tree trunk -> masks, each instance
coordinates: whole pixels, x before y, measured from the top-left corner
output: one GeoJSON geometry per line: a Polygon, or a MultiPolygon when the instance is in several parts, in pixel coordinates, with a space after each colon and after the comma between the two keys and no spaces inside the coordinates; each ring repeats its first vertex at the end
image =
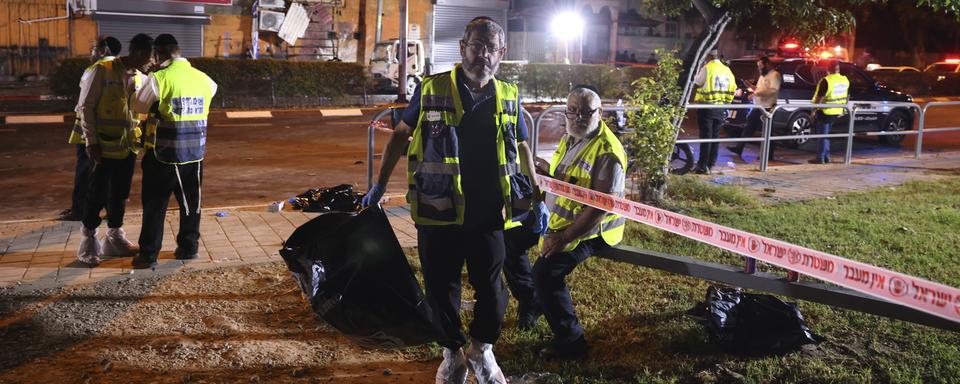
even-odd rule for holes
{"type": "MultiPolygon", "coordinates": [[[[679,134],[681,125],[686,113],[686,107],[693,90],[694,80],[697,70],[703,65],[709,51],[715,47],[722,33],[732,19],[727,10],[715,8],[704,0],[693,0],[694,5],[704,18],[707,25],[687,51],[684,57],[682,70],[680,74],[679,82],[682,92],[679,104],[684,105],[684,112],[673,121],[676,138],[679,134]]],[[[642,186],[641,197],[644,201],[658,203],[664,198],[667,186],[665,178],[661,183],[647,183],[642,186]]],[[[664,175],[669,175],[669,163],[664,168],[664,175]]]]}

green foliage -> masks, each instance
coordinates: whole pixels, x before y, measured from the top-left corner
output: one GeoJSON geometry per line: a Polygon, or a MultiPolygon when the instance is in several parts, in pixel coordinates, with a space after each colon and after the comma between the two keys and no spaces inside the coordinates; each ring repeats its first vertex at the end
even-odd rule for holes
{"type": "Polygon", "coordinates": [[[649,76],[652,71],[651,67],[630,67],[618,68],[607,65],[593,64],[568,64],[534,63],[525,64],[511,63],[505,63],[500,66],[497,77],[504,80],[518,83],[524,97],[536,100],[555,100],[565,98],[573,85],[584,84],[592,85],[598,89],[602,98],[621,98],[629,94],[630,84],[640,77],[649,76]]]}
{"type": "MultiPolygon", "coordinates": [[[[366,73],[362,64],[341,62],[299,62],[269,59],[253,60],[210,58],[193,58],[189,60],[193,66],[209,75],[218,85],[219,89],[214,101],[215,106],[220,97],[227,94],[246,94],[252,96],[272,96],[314,98],[321,97],[334,99],[352,94],[360,94],[366,80],[366,73]]],[[[89,64],[89,59],[64,59],[51,77],[51,91],[60,96],[76,97],[79,92],[78,84],[84,68],[89,64]]]]}
{"type": "Polygon", "coordinates": [[[650,77],[639,78],[632,83],[632,91],[628,105],[639,108],[628,112],[628,127],[633,130],[621,139],[633,164],[627,172],[640,186],[644,191],[650,188],[659,188],[666,183],[667,168],[678,131],[672,122],[682,117],[684,110],[680,104],[681,92],[678,82],[681,61],[677,59],[673,51],[663,51],[657,50],[658,64],[650,77]]]}

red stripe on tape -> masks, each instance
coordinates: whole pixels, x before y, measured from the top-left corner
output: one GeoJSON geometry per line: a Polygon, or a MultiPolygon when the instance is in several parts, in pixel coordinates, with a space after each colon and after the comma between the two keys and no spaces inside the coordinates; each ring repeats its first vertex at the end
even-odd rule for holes
{"type": "Polygon", "coordinates": [[[816,278],[960,323],[960,289],[845,258],[687,216],[581,187],[537,174],[538,183],[543,190],[600,209],[621,215],[629,219],[781,267],[808,275],[816,278]]]}

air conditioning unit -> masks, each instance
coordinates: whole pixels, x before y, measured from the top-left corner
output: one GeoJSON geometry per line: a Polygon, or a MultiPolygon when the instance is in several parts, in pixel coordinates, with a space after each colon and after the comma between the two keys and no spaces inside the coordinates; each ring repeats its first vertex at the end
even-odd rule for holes
{"type": "Polygon", "coordinates": [[[285,8],[285,0],[259,0],[259,7],[264,8],[285,8]]]}
{"type": "Polygon", "coordinates": [[[259,18],[259,30],[264,31],[271,31],[278,32],[280,29],[285,17],[285,14],[280,12],[266,11],[261,11],[259,18]]]}

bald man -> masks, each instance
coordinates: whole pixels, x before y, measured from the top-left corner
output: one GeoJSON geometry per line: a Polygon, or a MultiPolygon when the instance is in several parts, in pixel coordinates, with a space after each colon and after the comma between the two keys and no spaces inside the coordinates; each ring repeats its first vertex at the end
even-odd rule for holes
{"type": "MultiPolygon", "coordinates": [[[[547,232],[541,242],[541,256],[533,267],[535,292],[546,319],[554,335],[552,342],[539,352],[543,359],[570,360],[585,357],[587,348],[584,332],[578,321],[565,279],[575,267],[600,250],[619,243],[623,237],[624,221],[622,217],[548,193],[546,200],[549,216],[547,232]]],[[[550,173],[553,178],[604,193],[623,197],[627,156],[620,141],[601,119],[602,108],[600,98],[596,92],[586,88],[576,88],[569,94],[566,113],[566,132],[553,156],[550,166],[550,173]]]]}

